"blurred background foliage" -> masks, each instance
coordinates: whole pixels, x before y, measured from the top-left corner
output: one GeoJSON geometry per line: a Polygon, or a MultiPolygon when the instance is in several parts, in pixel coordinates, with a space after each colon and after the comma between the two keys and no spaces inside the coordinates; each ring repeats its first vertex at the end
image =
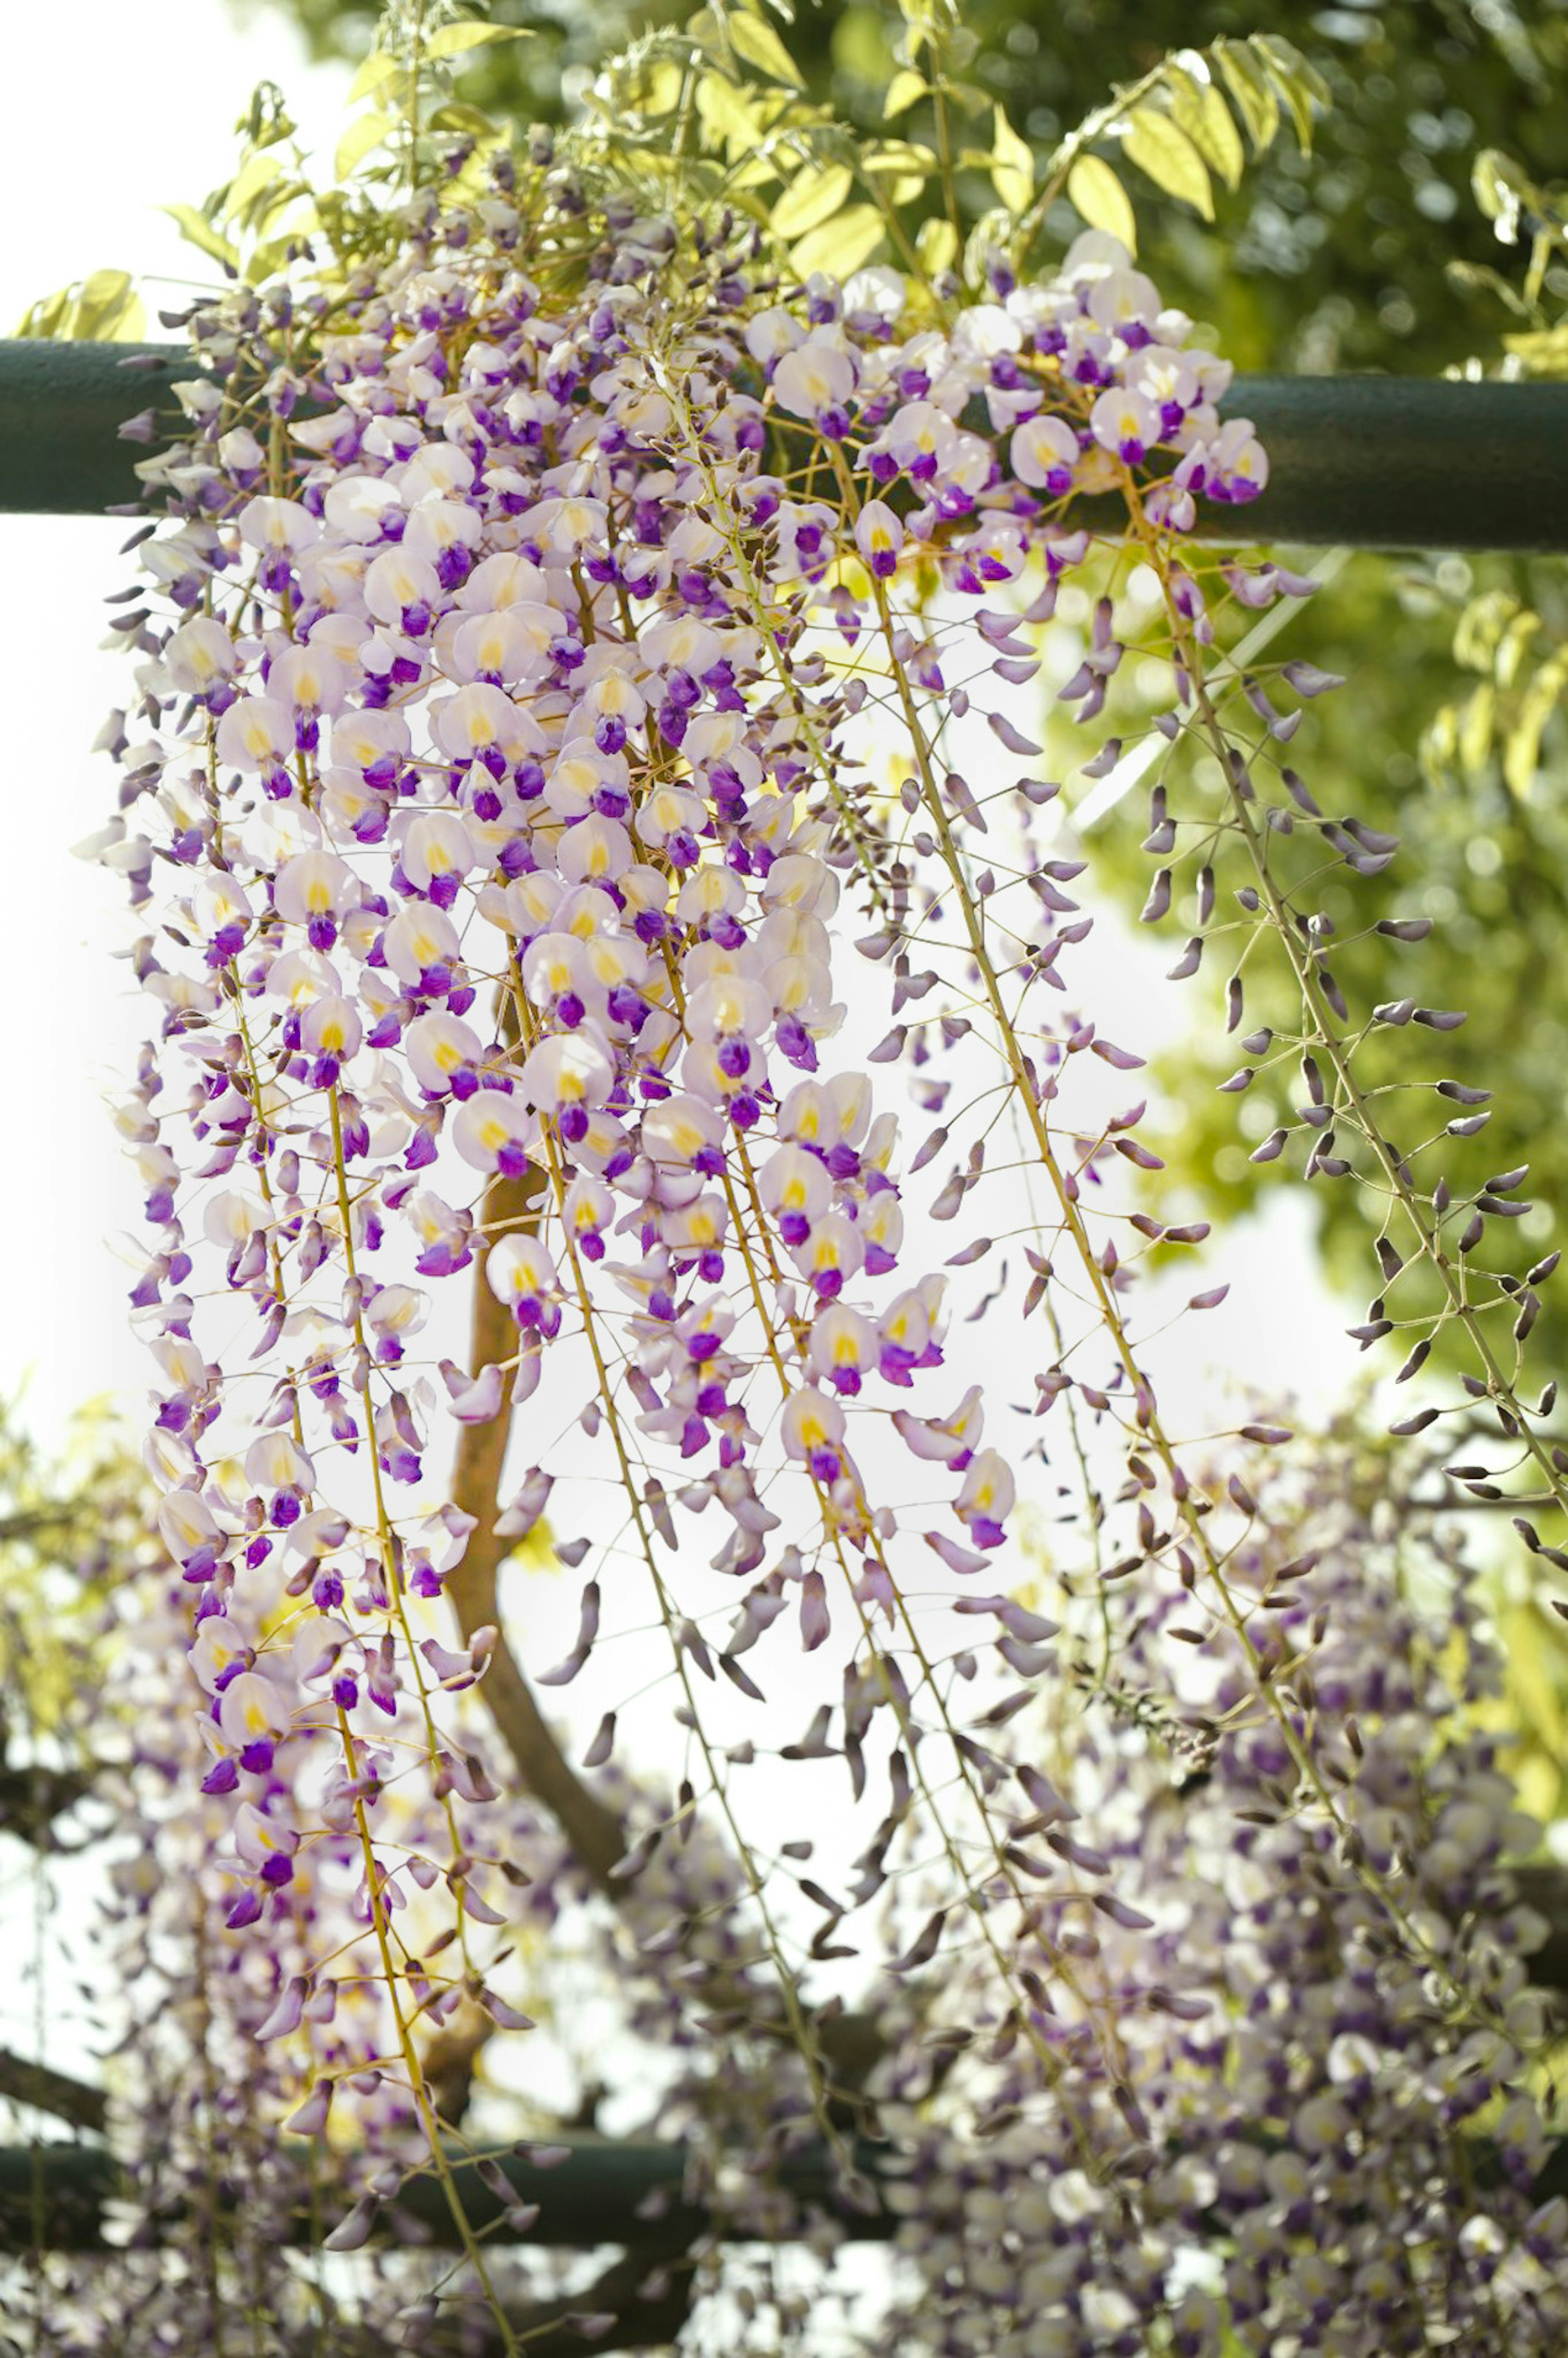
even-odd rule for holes
{"type": "MultiPolygon", "coordinates": [[[[1432,372],[1465,360],[1476,334],[1445,276],[1451,259],[1484,268],[1498,250],[1470,196],[1471,160],[1479,149],[1502,148],[1541,179],[1563,159],[1563,75],[1568,67],[1568,0],[1420,0],[1307,10],[1288,0],[1055,0],[1051,7],[967,0],[962,27],[974,56],[951,61],[1005,104],[1011,121],[1042,157],[1119,84],[1137,79],[1169,51],[1260,31],[1293,40],[1323,75],[1333,97],[1308,159],[1282,141],[1255,165],[1212,229],[1167,206],[1145,222],[1144,262],[1168,296],[1216,324],[1227,352],[1241,369],[1399,368],[1432,372]]],[[[489,18],[532,27],[538,38],[482,51],[463,78],[464,96],[518,124],[561,119],[605,54],[649,27],[684,22],[689,0],[629,7],[622,0],[490,0],[489,18]]],[[[784,38],[810,93],[870,138],[886,131],[882,107],[904,23],[896,4],[802,0],[784,38]]],[[[267,7],[295,17],[317,53],[361,58],[370,49],[381,0],[232,0],[249,14],[267,7]]],[[[995,200],[979,176],[966,193],[977,214],[995,200]]]]}

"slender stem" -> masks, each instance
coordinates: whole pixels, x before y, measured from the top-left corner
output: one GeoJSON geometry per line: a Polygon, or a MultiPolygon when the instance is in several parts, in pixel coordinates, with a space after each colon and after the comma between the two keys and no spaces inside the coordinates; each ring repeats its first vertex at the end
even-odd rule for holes
{"type": "MultiPolygon", "coordinates": [[[[547,1122],[543,1125],[543,1145],[583,1325],[596,1372],[598,1392],[615,1450],[627,1506],[671,1646],[676,1673],[681,1684],[688,1724],[701,1749],[712,1790],[724,1819],[762,1928],[793,2038],[806,2071],[816,2124],[846,2172],[852,2170],[852,2158],[832,2115],[821,2056],[766,1898],[762,1877],[735,1812],[702,1722],[667,1588],[660,1572],[622,1422],[618,1396],[601,1345],[591,1294],[566,1206],[567,1181],[556,1139],[547,1122]]],[[[514,968],[512,985],[520,1036],[527,1044],[533,1037],[533,1024],[519,970],[514,968]]]]}
{"type": "MultiPolygon", "coordinates": [[[[387,1918],[379,1886],[379,1872],[362,1797],[356,1790],[352,1807],[365,1873],[367,1898],[401,2054],[435,2172],[446,2196],[456,2232],[499,2328],[505,2358],[514,2358],[519,2347],[506,2311],[496,2294],[444,2147],[439,2125],[398,1994],[396,1967],[391,1951],[387,1918]]],[[[355,1768],[354,1738],[341,1707],[337,1714],[341,1736],[351,1775],[355,1768]]]]}
{"type": "MultiPolygon", "coordinates": [[[[1353,1069],[1350,1052],[1327,1001],[1315,961],[1303,946],[1293,917],[1273,875],[1256,818],[1234,775],[1230,743],[1208,688],[1201,647],[1172,593],[1169,554],[1145,524],[1142,528],[1148,557],[1160,575],[1174,638],[1199,716],[1202,732],[1220,765],[1236,828],[1247,849],[1273,933],[1281,946],[1312,1026],[1310,1045],[1321,1051],[1333,1073],[1338,1092],[1370,1150],[1388,1190],[1413,1232],[1422,1259],[1436,1272],[1452,1316],[1463,1330],[1487,1378],[1488,1392],[1509,1418],[1541,1475],[1551,1502],[1568,1512],[1568,1480],[1498,1359],[1476,1308],[1468,1297],[1463,1268],[1456,1268],[1402,1158],[1383,1134],[1353,1069]]],[[[1138,524],[1142,520],[1135,497],[1130,502],[1138,524]]]]}
{"type": "MultiPolygon", "coordinates": [[[[1302,1736],[1276,1689],[1277,1672],[1266,1669],[1204,1520],[1206,1511],[1181,1467],[1156,1406],[1154,1391],[1136,1356],[1057,1153],[985,939],[983,917],[968,888],[963,863],[937,783],[926,739],[903,668],[894,665],[900,699],[919,775],[921,794],[962,914],[965,930],[1018,1099],[1093,1293],[1102,1324],[1132,1390],[1137,1422],[1164,1468],[1179,1516],[1219,1601],[1220,1608],[1294,1765],[1344,1843],[1357,1878],[1395,1923],[1410,1949],[1439,1974],[1459,2005],[1490,2019],[1490,2009],[1456,1982],[1383,1880],[1364,1860],[1314,1752],[1302,1736]]],[[[872,577],[882,633],[891,649],[894,624],[885,582],[872,577]]],[[[853,514],[858,497],[841,452],[835,455],[847,513],[853,514]]]]}

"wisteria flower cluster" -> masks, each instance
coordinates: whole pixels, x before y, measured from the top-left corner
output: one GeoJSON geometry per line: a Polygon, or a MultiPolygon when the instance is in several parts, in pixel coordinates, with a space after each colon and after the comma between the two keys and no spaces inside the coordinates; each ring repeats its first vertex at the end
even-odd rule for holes
{"type": "MultiPolygon", "coordinates": [[[[1058,2354],[1479,2346],[1547,2352],[1564,2327],[1560,2209],[1532,2199],[1545,2136],[1528,2078],[1548,2034],[1506,1857],[1526,1844],[1494,1746],[1433,1736],[1457,1709],[1364,1529],[1293,1559],[1253,1463],[1175,1438],[1134,1314],[1139,1260],[1204,1241],[1133,1190],[1161,1165],[1122,1090],[1141,1059],[1076,1009],[1084,914],[1025,693],[1064,653],[1054,700],[1094,741],[1083,774],[1109,774],[1152,668],[1161,740],[1209,752],[1250,845],[1260,784],[1300,719],[1241,678],[1253,740],[1230,733],[1225,626],[1312,586],[1280,566],[1200,562],[1187,535],[1267,482],[1252,426],[1223,408],[1230,371],[1102,229],[1029,276],[983,237],[957,273],[797,270],[746,208],[665,202],[605,146],[539,138],[524,158],[461,147],[343,256],[193,307],[178,437],[144,460],[133,706],[109,728],[120,811],[91,849],[129,885],[135,970],[158,1020],[119,1119],[145,1199],[133,1312],[157,1373],[145,1460],[172,1580],[150,1624],[178,1668],[200,1751],[168,1747],[146,1846],[191,1879],[123,1873],[142,1971],[161,1970],[172,1910],[198,1945],[181,2000],[223,2012],[200,2086],[168,2083],[157,2136],[192,2211],[221,2177],[261,2180],[251,2254],[307,2215],[337,2255],[439,2225],[459,2256],[444,2275],[388,2263],[351,2330],[513,2353],[565,2318],[519,2324],[513,2281],[469,2213],[480,2182],[524,2237],[529,2207],[461,2158],[476,2057],[514,2037],[528,2057],[553,1944],[618,1957],[633,2082],[732,2233],[784,2216],[827,2256],[855,2218],[898,2213],[919,2315],[894,2290],[867,2347],[1058,2354]],[[564,1659],[528,1629],[520,1563],[587,1574],[564,1659]],[[787,1768],[817,1816],[784,1839],[752,1797],[787,1768]],[[780,2189],[808,2149],[835,2191],[803,2224],[780,2189]],[[1496,2197],[1470,2189],[1471,2132],[1489,2143],[1496,2197]],[[619,1756],[652,1723],[663,1751],[646,1776],[619,1756]],[[785,1744],[763,1679],[809,1714],[785,1744]],[[289,2142],[248,2158],[258,2112],[289,2142]]],[[[771,2348],[797,2296],[725,2272],[686,2240],[676,2294],[633,2286],[653,2342],[684,2323],[700,2263],[771,2348]]],[[[303,2350],[340,2288],[325,2274],[249,2300],[258,2349],[303,2350]]],[[[1265,862],[1317,1047],[1334,1010],[1333,981],[1265,862]]],[[[1365,1134],[1437,1263],[1444,1220],[1373,1128],[1365,1134]]],[[[179,2303],[156,2261],[135,2282],[143,2328],[179,2350],[179,2303]]],[[[1179,825],[1154,787],[1152,923],[1171,908],[1179,825]]],[[[1197,968],[1217,898],[1206,862],[1183,974],[1197,968]]],[[[571,2330],[635,2341],[618,2298],[571,2330]]],[[[1335,1143],[1316,1063],[1315,1156],[1335,1143]]],[[[1525,1415],[1490,1360],[1507,1431],[1525,1415]]]]}
{"type": "MultiPolygon", "coordinates": [[[[1496,1689],[1498,1665],[1476,1620],[1463,1563],[1449,1563],[1453,1678],[1401,1592],[1415,1553],[1389,1511],[1357,1504],[1353,1451],[1324,1450],[1290,1541],[1310,1540],[1314,1559],[1281,1612],[1266,1609],[1281,1562],[1277,1541],[1249,1545],[1235,1566],[1259,1649],[1274,1666],[1311,1645],[1314,1767],[1345,1784],[1356,1841],[1346,1851],[1291,1810],[1296,1767],[1241,1677],[1199,1678],[1171,1693],[1163,1643],[1189,1607],[1180,1589],[1122,1609],[1118,1684],[1097,1707],[1087,1782],[1125,1918],[1099,1929],[1109,1971],[1136,1987],[1158,1961],[1167,1976],[1160,2005],[1123,2012],[1148,2166],[1131,2204],[1087,2169],[1013,2026],[961,2000],[947,2016],[953,2040],[983,2073],[997,2134],[983,2143],[934,2123],[926,2098],[942,2075],[905,2057],[905,2087],[884,2109],[917,2157],[897,2200],[922,2286],[903,2329],[945,2352],[1042,2358],[1163,2347],[1196,2358],[1235,2346],[1294,2353],[1558,2348],[1565,2332],[1562,2192],[1541,2199],[1545,2124],[1519,2069],[1543,2036],[1545,1997],[1529,1983],[1529,1961],[1548,1928],[1520,1898],[1504,1863],[1530,1844],[1496,1737],[1472,1733],[1433,1748],[1433,1732],[1496,1689]],[[1407,1863],[1406,1930],[1488,2000],[1487,2019],[1456,2019],[1441,1980],[1397,1937],[1356,1876],[1359,1860],[1407,1863]]],[[[1428,1578],[1443,1559],[1421,1545],[1428,1578]]]]}
{"type": "MultiPolygon", "coordinates": [[[[107,850],[158,925],[140,962],[166,1033],[123,1120],[136,1145],[153,1248],[134,1300],[163,1377],[151,1464],[164,1536],[189,1585],[216,1791],[234,1793],[239,1925],[287,1888],[303,1832],[281,1797],[325,1747],[351,1788],[361,1735],[480,1673],[483,1655],[413,1639],[408,1600],[439,1595],[469,1536],[460,1512],[399,1514],[398,1491],[419,1483],[438,1413],[481,1424],[534,1399],[550,1360],[586,1341],[611,1455],[657,1466],[657,1509],[634,1487],[631,1512],[650,1563],[670,1517],[716,1507],[730,1526],[718,1568],[754,1572],[780,1522],[760,1489],[767,1437],[816,1492],[814,1515],[790,1550],[808,1644],[827,1633],[827,1564],[868,1605],[892,1606],[899,1516],[869,1498],[849,1437],[859,1410],[886,1403],[909,1455],[957,1477],[935,1550],[964,1576],[1001,1543],[1015,1485],[975,1396],[934,1415],[946,1293],[941,1274],[904,1269],[895,1126],[865,1070],[821,1068],[839,1022],[827,926],[857,855],[881,909],[899,889],[869,849],[841,738],[860,698],[797,644],[818,612],[850,644],[871,627],[905,547],[972,600],[1044,555],[1048,589],[1088,545],[1049,514],[1072,484],[1167,443],[1182,451],[1168,507],[1260,480],[1257,447],[1214,418],[1221,364],[1181,352],[1152,287],[1100,234],[1080,240],[1057,283],[961,312],[946,335],[897,336],[904,290],[891,272],[807,288],[800,311],[754,298],[727,256],[703,317],[684,324],[638,283],[634,222],[612,277],[554,318],[505,254],[460,273],[416,239],[319,346],[311,378],[268,371],[273,471],[235,410],[252,341],[220,314],[199,330],[229,380],[187,389],[204,436],[143,470],[187,511],[143,552],[175,610],[140,676],[167,733],[121,749],[130,809],[107,850]],[[436,1288],[481,1257],[512,1339],[499,1360],[410,1372],[436,1288]],[[764,462],[773,430],[823,449],[849,508],[796,499],[764,462]],[[523,1216],[497,1218],[506,1183],[525,1182],[523,1216]],[[193,1291],[196,1247],[221,1282],[193,1291]],[[960,422],[979,397],[989,434],[960,422]]],[[[522,1537],[543,1509],[552,1476],[535,1467],[499,1526],[522,1537]]],[[[907,694],[946,699],[939,662],[914,659],[907,694]]]]}

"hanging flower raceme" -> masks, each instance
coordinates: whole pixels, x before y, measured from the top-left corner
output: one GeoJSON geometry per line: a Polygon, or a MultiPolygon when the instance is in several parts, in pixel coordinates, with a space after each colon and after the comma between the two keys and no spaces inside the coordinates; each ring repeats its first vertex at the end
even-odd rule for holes
{"type": "MultiPolygon", "coordinates": [[[[230,1929],[276,1928],[328,1864],[346,1873],[402,2039],[391,1919],[442,1878],[470,1983],[483,1979],[467,1944],[504,1922],[476,1870],[475,1816],[491,1798],[455,1699],[483,1682],[498,1639],[439,1617],[481,1520],[492,1600],[497,1541],[535,1543],[548,1506],[588,1487],[600,1521],[555,1554],[588,1570],[577,1640],[546,1683],[569,1685],[603,1641],[656,1616],[708,1783],[675,1805],[686,1832],[728,1796],[749,1742],[719,1754],[700,1727],[693,1676],[762,1698],[741,1660],[785,1614],[811,1658],[843,1639],[836,1695],[784,1758],[842,1758],[859,1804],[878,1713],[892,1801],[852,1904],[881,1891],[890,1846],[955,1785],[975,1921],[1013,2021],[1102,2183],[1143,2147],[1119,2008],[1145,1990],[1041,1895],[1035,1833],[1130,1938],[1151,1920],[1106,1887],[1109,1855],[1025,1782],[1034,1823],[1006,1801],[1005,1728],[1055,1672],[1054,1625],[1006,1593],[1033,1422],[1063,1401],[1086,1484],[1103,1435],[1124,1435],[1115,1508],[1093,1507],[1097,1571],[1172,1565],[1217,1615],[1233,1492],[1196,1493],[1119,1314],[1137,1245],[1088,1225],[1097,1196],[1145,1243],[1195,1241],[1113,1197],[1113,1174],[1159,1161],[1093,1087],[1140,1061],[1063,1005],[1083,919],[1041,819],[1057,788],[1033,772],[997,784],[994,748],[1033,763],[1018,697],[1090,541],[1061,503],[1120,487],[1156,556],[1207,498],[1246,500],[1267,476],[1251,427],[1217,413],[1228,373],[1104,233],[1087,232],[1044,282],[993,282],[947,304],[887,269],[782,285],[749,227],[688,238],[540,177],[524,268],[510,165],[473,207],[416,201],[394,254],[324,297],[238,292],[191,323],[220,388],[180,448],[142,470],[174,509],[142,551],[163,599],[143,630],[157,739],[124,753],[124,820],[102,851],[127,877],[160,1034],[121,1120],[144,1185],[146,1243],[133,1300],[159,1375],[146,1460],[189,1626],[209,1805],[229,1812],[230,1929]],[[995,1113],[1054,1200],[1029,1212],[1023,1317],[1053,1330],[1044,1370],[975,1373],[972,1280],[992,1240],[937,1237],[983,1180],[995,1113]],[[953,1609],[989,1630],[982,1710],[965,1719],[973,1647],[927,1648],[925,1621],[953,1609]],[[442,1489],[447,1454],[488,1432],[487,1498],[442,1489]],[[418,1788],[421,1872],[405,1871],[384,1787],[418,1788]],[[719,1603],[674,1563],[702,1531],[719,1603]],[[509,1433],[530,1469],[492,1512],[509,1433]],[[899,1120],[914,1107],[937,1127],[906,1157],[899,1120]],[[954,1076],[985,1051],[995,1104],[954,1076]],[[1094,1308],[1088,1336],[1063,1331],[1065,1299],[1094,1308]],[[927,1198],[918,1174],[957,1155],[927,1198]]],[[[1064,702],[1087,724],[1104,708],[1126,652],[1120,607],[1096,577],[1064,702]]],[[[654,1825],[599,1874],[654,1892],[654,1825]]],[[[795,1977],[760,1904],[749,1935],[795,2005],[795,1977]]],[[[959,1908],[933,1915],[892,1971],[930,1963],[959,1908]]],[[[311,2020],[304,1965],[278,1997],[291,2031],[311,2020]]],[[[1211,629],[1196,578],[1179,568],[1184,624],[1211,629]]],[[[714,1904],[759,1896],[727,1854],[714,1904]]]]}
{"type": "MultiPolygon", "coordinates": [[[[420,254],[366,281],[310,352],[317,407],[280,410],[263,482],[223,427],[254,363],[243,330],[202,440],[178,454],[182,517],[148,557],[202,583],[200,619],[172,612],[158,659],[186,700],[136,794],[193,893],[194,945],[161,944],[152,979],[183,993],[174,1055],[200,1044],[211,1080],[180,1113],[144,1075],[151,1249],[137,1311],[162,1352],[193,1356],[161,1424],[162,1523],[203,1618],[234,1623],[254,1662],[215,1730],[239,1795],[384,1714],[420,1713],[440,1754],[403,1595],[409,1526],[395,1494],[423,1478],[442,1401],[416,1356],[444,1281],[474,1260],[517,1331],[513,1360],[449,1380],[446,1403],[464,1423],[505,1414],[552,1357],[588,1340],[620,1450],[672,1449],[679,1498],[732,1519],[731,1572],[762,1561],[759,1486],[779,1458],[804,1473],[802,1551],[856,1550],[895,1597],[905,1541],[895,1500],[870,1498],[854,1436],[869,1418],[958,1480],[946,1513],[984,1551],[1004,1543],[1015,1480],[1001,1455],[928,1440],[959,1429],[916,1399],[943,1359],[944,1284],[906,1266],[894,1116],[831,1047],[847,1012],[829,924],[866,841],[838,780],[855,762],[857,698],[810,653],[815,631],[883,633],[921,730],[941,730],[945,671],[887,603],[916,558],[972,600],[1042,557],[1048,591],[1084,546],[1063,535],[1053,503],[1116,458],[1203,454],[1206,483],[1258,465],[1212,410],[1223,376],[1103,234],[1080,238],[1056,280],[903,329],[909,291],[889,272],[780,302],[735,274],[695,304],[650,274],[557,305],[462,230],[433,330],[426,298],[443,224],[430,220],[420,254]],[[251,1301],[249,1358],[210,1378],[198,1337],[210,1312],[187,1291],[188,1231],[204,1179],[245,1173],[199,1220],[224,1254],[219,1292],[251,1301]],[[334,1730],[291,1668],[319,1609],[340,1612],[385,1676],[357,1681],[334,1730]],[[806,508],[772,489],[767,420],[791,464],[816,447],[839,488],[806,508]],[[524,1184],[527,1222],[486,1235],[491,1188],[524,1184]],[[289,1577],[289,1535],[326,1515],[337,1538],[289,1577]],[[222,1462],[205,1440],[221,1401],[222,1462]]],[[[259,1902],[277,1872],[238,1850],[259,1902]]]]}

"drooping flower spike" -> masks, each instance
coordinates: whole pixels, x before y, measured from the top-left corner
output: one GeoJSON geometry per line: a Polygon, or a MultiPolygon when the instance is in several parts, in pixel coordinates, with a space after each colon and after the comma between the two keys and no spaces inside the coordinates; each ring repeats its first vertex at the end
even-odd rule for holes
{"type": "MultiPolygon", "coordinates": [[[[121,1119],[144,1190],[146,1250],[132,1299],[158,1371],[146,1463],[188,1620],[205,1805],[225,1820],[226,1928],[287,1947],[268,2036],[308,2036],[340,1879],[418,2130],[440,2146],[406,2011],[437,2004],[394,1920],[445,1905],[460,1968],[438,2004],[487,1989],[481,1944],[538,1828],[497,1824],[465,1697],[494,1692],[498,1628],[467,1610],[470,1548],[487,1565],[586,1493],[556,1562],[588,1568],[575,1641],[535,1682],[565,1688],[652,1619],[689,1764],[666,1822],[704,1840],[671,1868],[656,1817],[593,1865],[651,1954],[679,1951],[713,2013],[800,2028],[801,1980],[733,1800],[758,1740],[708,1736],[698,1682],[759,1703],[762,1641],[776,1623],[833,1682],[792,1759],[841,1758],[854,1810],[880,1779],[888,1801],[840,1901],[802,1878],[823,1958],[842,1917],[890,1894],[895,1983],[964,1940],[1000,2067],[1021,2047],[1022,2110],[1050,2098],[1058,2165],[1083,2177],[1081,2225],[1149,2172],[1138,2050],[1149,2016],[1186,2021],[1168,1963],[1136,1942],[1156,1922],[1114,1885],[1126,1843],[1085,1823],[1006,1732],[1063,1684],[1053,1619],[1023,1601],[1018,1511],[1053,1409],[1081,1471],[1093,1575],[1172,1581],[1249,1670],[1260,1724],[1303,1775],[1302,1711],[1266,1676],[1231,1576],[1253,1503],[1173,1443],[1121,1303],[1143,1244],[1197,1238],[1128,1207],[1114,1181],[1159,1162],[1104,1089],[1140,1061],[1071,1009],[1073,951],[1088,929],[1040,815],[1056,795],[1023,723],[1043,627],[1080,601],[1079,665],[1059,698],[1086,727],[1106,708],[1125,654],[1121,600],[1065,501],[1120,489],[1134,560],[1165,568],[1182,632],[1173,731],[1214,626],[1197,575],[1172,552],[1203,501],[1245,502],[1267,478],[1251,427],[1217,411],[1229,376],[1110,236],[1086,232],[1044,279],[993,278],[948,300],[886,268],[784,282],[749,225],[675,229],[571,178],[540,174],[523,205],[507,163],[474,205],[415,200],[392,254],[335,291],[236,292],[189,323],[212,378],[184,441],[141,470],[171,513],[142,549],[158,594],[136,640],[151,741],[121,745],[123,815],[101,849],[127,882],[159,1035],[121,1119]],[[1024,1206],[1022,1317],[1041,1368],[972,1339],[1010,1281],[974,1300],[989,1235],[945,1247],[998,1138],[1044,1193],[1024,1206]],[[957,1883],[914,1931],[904,1922],[922,1835],[957,1883]],[[487,1468],[488,1497],[449,1494],[452,1450],[487,1468]],[[936,1125],[906,1152],[900,1117],[936,1125]]],[[[1137,2303],[1106,2295],[1044,2349],[1128,2347],[1137,2303]]],[[[794,2095],[847,2169],[823,2058],[807,2030],[794,2095]]],[[[637,1798],[605,1777],[585,1804],[596,1841],[637,1798]]],[[[1451,2022],[1475,2002],[1435,1950],[1420,1957],[1451,2022]]],[[[1076,2299],[1068,2264],[1011,2307],[1076,2299]]],[[[1322,1824],[1351,1853],[1350,1820],[1321,1778],[1322,1824]]],[[[1402,1926],[1376,1863],[1356,1890],[1402,1926]]],[[[614,1741],[611,1711],[584,1755],[597,1777],[614,1741]]],[[[1113,1708],[1109,1664],[1071,1671],[1113,1708]]],[[[309,2096],[295,2124],[321,2137],[330,2100],[309,2096]]]]}

